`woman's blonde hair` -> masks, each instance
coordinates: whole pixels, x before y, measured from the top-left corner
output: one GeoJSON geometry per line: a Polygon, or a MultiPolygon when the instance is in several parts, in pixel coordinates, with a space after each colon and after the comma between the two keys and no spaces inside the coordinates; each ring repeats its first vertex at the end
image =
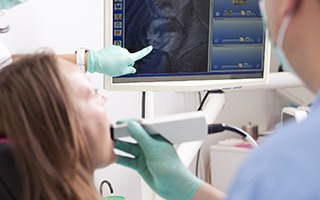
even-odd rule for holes
{"type": "Polygon", "coordinates": [[[86,137],[77,120],[76,113],[65,86],[64,79],[59,70],[57,64],[57,59],[53,54],[43,53],[38,54],[29,55],[6,67],[0,71],[0,132],[4,133],[10,140],[16,163],[20,173],[24,199],[30,200],[45,199],[56,199],[58,200],[67,199],[85,200],[100,199],[93,183],[93,176],[94,168],[88,151],[88,147],[86,137]]]}

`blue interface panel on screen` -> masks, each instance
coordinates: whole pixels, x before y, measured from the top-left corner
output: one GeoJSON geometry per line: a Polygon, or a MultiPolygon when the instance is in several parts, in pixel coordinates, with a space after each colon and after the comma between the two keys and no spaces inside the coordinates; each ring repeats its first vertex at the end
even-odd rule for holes
{"type": "Polygon", "coordinates": [[[156,91],[160,90],[177,91],[198,91],[216,89],[233,89],[262,84],[266,84],[268,80],[270,53],[270,45],[267,38],[257,0],[147,0],[113,0],[112,5],[112,43],[126,48],[131,52],[135,52],[147,46],[152,45],[154,49],[150,54],[135,63],[137,73],[114,78],[106,77],[106,88],[113,90],[133,90],[156,91]]]}

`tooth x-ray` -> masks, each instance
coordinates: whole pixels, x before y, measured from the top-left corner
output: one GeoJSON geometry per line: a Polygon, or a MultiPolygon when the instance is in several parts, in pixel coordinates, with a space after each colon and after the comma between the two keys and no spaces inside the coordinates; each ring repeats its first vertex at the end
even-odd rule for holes
{"type": "Polygon", "coordinates": [[[120,2],[124,1],[124,4],[118,5],[124,5],[123,12],[125,26],[124,35],[125,46],[129,51],[134,52],[149,45],[154,47],[152,53],[136,63],[137,72],[141,74],[150,73],[177,73],[200,72],[208,72],[208,49],[209,27],[209,18],[210,0],[119,0],[114,0],[115,5],[114,10],[116,10],[117,1],[120,2]]]}
{"type": "Polygon", "coordinates": [[[153,46],[154,50],[144,58],[136,62],[137,76],[200,76],[209,74],[221,75],[225,75],[226,78],[242,76],[262,76],[264,56],[264,30],[260,11],[258,5],[258,0],[249,1],[243,0],[125,0],[114,0],[114,43],[126,47],[129,51],[134,52],[139,50],[149,45],[153,46]]]}
{"type": "Polygon", "coordinates": [[[244,0],[113,0],[113,44],[123,46],[133,53],[149,45],[153,46],[154,50],[148,55],[135,63],[137,73],[111,78],[110,87],[116,89],[163,90],[191,90],[195,84],[204,85],[203,89],[221,87],[226,89],[231,88],[240,88],[244,85],[265,83],[267,79],[270,55],[269,44],[266,39],[265,31],[259,7],[259,0],[248,1],[244,0]],[[217,86],[223,82],[223,86],[217,86]]]}

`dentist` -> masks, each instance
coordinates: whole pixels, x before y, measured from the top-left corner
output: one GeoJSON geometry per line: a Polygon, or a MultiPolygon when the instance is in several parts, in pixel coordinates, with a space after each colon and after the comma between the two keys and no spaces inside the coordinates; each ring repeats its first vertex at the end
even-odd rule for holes
{"type": "MultiPolygon", "coordinates": [[[[59,57],[72,62],[76,64],[83,72],[87,72],[87,71],[91,73],[96,72],[104,74],[110,76],[119,76],[127,74],[135,73],[136,69],[133,67],[135,62],[149,54],[152,50],[152,46],[149,46],[139,51],[134,53],[130,53],[127,49],[114,45],[110,45],[100,50],[91,50],[83,48],[80,48],[75,51],[75,53],[69,54],[59,55],[59,57]]],[[[0,69],[6,66],[15,60],[23,55],[11,55],[8,49],[0,42],[0,69]]],[[[27,1],[28,0],[0,0],[0,10],[6,10],[18,5],[27,1]]],[[[0,27],[0,34],[8,32],[10,28],[8,27],[0,27]]]]}

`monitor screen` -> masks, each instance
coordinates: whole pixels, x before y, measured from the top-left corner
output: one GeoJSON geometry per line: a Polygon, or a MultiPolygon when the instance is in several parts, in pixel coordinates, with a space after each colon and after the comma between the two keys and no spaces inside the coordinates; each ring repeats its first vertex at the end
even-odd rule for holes
{"type": "Polygon", "coordinates": [[[151,90],[156,91],[160,90],[177,91],[195,91],[217,89],[236,89],[252,85],[266,84],[268,79],[270,54],[270,47],[263,24],[257,0],[153,0],[112,0],[112,43],[126,48],[132,53],[150,45],[154,46],[152,52],[144,58],[136,62],[134,67],[137,69],[137,73],[114,78],[106,77],[106,88],[113,90],[151,90]]]}

